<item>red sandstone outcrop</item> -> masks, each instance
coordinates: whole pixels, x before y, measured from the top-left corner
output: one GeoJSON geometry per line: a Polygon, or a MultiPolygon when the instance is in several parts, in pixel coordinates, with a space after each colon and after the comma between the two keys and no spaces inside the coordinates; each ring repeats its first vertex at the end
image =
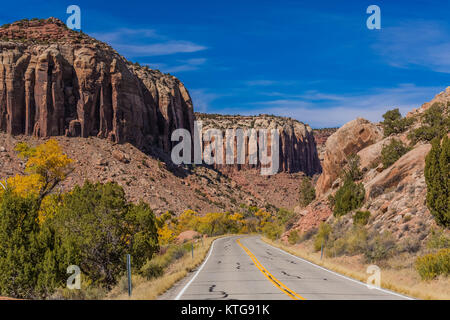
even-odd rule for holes
{"type": "Polygon", "coordinates": [[[0,130],[13,134],[23,134],[43,137],[63,135],[84,137],[95,136],[108,139],[118,143],[129,142],[141,149],[153,144],[168,152],[171,148],[170,133],[177,128],[185,128],[191,131],[193,127],[193,106],[188,92],[180,81],[172,76],[134,65],[127,61],[109,46],[84,34],[67,29],[62,22],[54,18],[40,21],[20,21],[0,29],[0,100],[0,130]]]}
{"type": "Polygon", "coordinates": [[[382,130],[367,120],[360,118],[351,121],[346,124],[329,137],[326,143],[326,149],[322,169],[322,173],[317,182],[316,191],[319,196],[325,193],[340,174],[342,168],[345,166],[347,157],[351,154],[355,154],[364,148],[382,139],[383,135],[382,130]]]}
{"type": "MultiPolygon", "coordinates": [[[[195,113],[196,119],[202,121],[202,128],[203,132],[209,129],[217,129],[222,131],[224,137],[226,129],[241,129],[245,132],[252,129],[268,129],[266,130],[276,129],[279,134],[279,171],[292,173],[295,172],[303,172],[309,175],[321,172],[321,167],[317,152],[313,131],[309,126],[290,118],[272,116],[270,115],[248,116],[208,114],[195,113]]],[[[217,168],[223,171],[238,170],[245,168],[250,168],[259,167],[259,165],[249,165],[248,159],[249,149],[246,149],[246,160],[244,165],[216,165],[217,168]]],[[[268,145],[268,149],[271,150],[271,142],[269,138],[268,145]]],[[[253,151],[259,152],[260,145],[253,151]]],[[[225,158],[225,150],[223,153],[225,158]]]]}

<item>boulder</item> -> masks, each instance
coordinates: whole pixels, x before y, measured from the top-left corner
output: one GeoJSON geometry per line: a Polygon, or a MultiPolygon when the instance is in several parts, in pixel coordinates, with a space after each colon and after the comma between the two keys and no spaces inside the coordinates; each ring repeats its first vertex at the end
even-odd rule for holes
{"type": "Polygon", "coordinates": [[[342,127],[329,137],[326,143],[326,149],[322,169],[322,173],[317,182],[316,188],[316,192],[319,196],[323,194],[331,187],[333,182],[337,179],[343,167],[345,166],[347,157],[351,154],[357,154],[360,150],[381,140],[383,136],[382,130],[374,124],[367,120],[360,118],[358,118],[349,122],[342,127]]]}

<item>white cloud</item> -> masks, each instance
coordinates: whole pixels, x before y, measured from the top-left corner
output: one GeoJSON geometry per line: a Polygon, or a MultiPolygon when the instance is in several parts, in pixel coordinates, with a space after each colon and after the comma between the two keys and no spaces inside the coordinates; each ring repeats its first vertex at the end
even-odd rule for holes
{"type": "Polygon", "coordinates": [[[222,95],[210,92],[209,92],[205,89],[193,89],[189,91],[193,102],[194,107],[194,111],[199,112],[207,112],[210,108],[211,103],[218,98],[222,96],[222,95]]]}
{"type": "Polygon", "coordinates": [[[158,69],[166,73],[178,73],[186,71],[191,71],[198,70],[200,66],[206,63],[207,59],[203,58],[194,58],[192,59],[182,60],[178,60],[179,64],[175,65],[169,65],[165,63],[144,63],[144,65],[148,65],[151,68],[158,69]]]}
{"type": "Polygon", "coordinates": [[[403,115],[424,103],[430,100],[437,94],[442,91],[446,87],[420,87],[410,84],[404,84],[393,88],[379,88],[367,93],[360,93],[341,95],[310,91],[300,95],[288,96],[275,100],[255,102],[251,103],[253,107],[241,109],[239,111],[230,109],[223,111],[226,113],[238,113],[246,115],[265,113],[291,117],[315,127],[333,127],[340,126],[358,117],[362,117],[374,122],[381,121],[383,113],[392,108],[399,108],[403,115]]]}
{"type": "Polygon", "coordinates": [[[179,53],[190,53],[199,51],[207,49],[206,47],[198,45],[194,43],[187,41],[167,41],[169,42],[162,43],[148,44],[138,45],[118,44],[114,45],[115,49],[123,54],[131,56],[156,56],[169,55],[179,53]]]}
{"type": "Polygon", "coordinates": [[[446,24],[433,21],[427,21],[421,20],[419,21],[410,21],[394,27],[389,27],[383,28],[379,34],[379,38],[373,46],[374,50],[384,57],[391,66],[402,68],[408,68],[414,66],[420,66],[437,72],[450,73],[450,40],[448,36],[450,29],[446,24]]]}
{"type": "Polygon", "coordinates": [[[124,38],[125,37],[135,36],[139,36],[143,38],[162,38],[156,32],[156,30],[152,29],[136,29],[122,28],[109,32],[104,32],[92,33],[91,35],[95,38],[108,43],[115,42],[124,38]]]}
{"type": "Polygon", "coordinates": [[[207,49],[207,47],[188,41],[176,40],[172,40],[160,35],[153,29],[136,29],[122,28],[110,32],[100,33],[93,33],[92,36],[98,39],[106,42],[123,55],[131,57],[136,56],[158,56],[169,55],[179,53],[191,53],[207,49]]]}

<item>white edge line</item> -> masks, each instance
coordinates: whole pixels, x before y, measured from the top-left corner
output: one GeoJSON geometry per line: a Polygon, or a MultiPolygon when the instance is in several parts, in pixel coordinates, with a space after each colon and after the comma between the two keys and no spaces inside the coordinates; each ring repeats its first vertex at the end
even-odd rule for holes
{"type": "MultiPolygon", "coordinates": [[[[318,268],[329,272],[333,274],[341,277],[359,284],[364,286],[368,285],[362,282],[348,277],[330,270],[326,268],[320,266],[302,258],[296,256],[279,248],[273,246],[265,242],[264,243],[273,248],[297,259],[312,265],[318,268]]],[[[373,288],[389,294],[395,295],[403,298],[411,300],[416,300],[412,298],[382,288],[374,287],[373,288]]]]}
{"type": "Polygon", "coordinates": [[[215,241],[219,239],[217,239],[212,242],[210,250],[208,255],[200,267],[195,274],[191,279],[183,288],[178,294],[175,298],[174,300],[180,300],[181,297],[187,289],[195,279],[203,268],[207,262],[212,253],[215,241]]]}

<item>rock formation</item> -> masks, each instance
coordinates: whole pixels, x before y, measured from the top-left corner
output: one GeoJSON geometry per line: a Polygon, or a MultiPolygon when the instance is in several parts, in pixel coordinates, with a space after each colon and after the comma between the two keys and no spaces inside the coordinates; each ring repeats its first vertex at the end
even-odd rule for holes
{"type": "Polygon", "coordinates": [[[317,194],[320,195],[326,192],[339,175],[346,162],[347,157],[351,154],[356,154],[362,149],[382,139],[383,135],[382,130],[367,120],[360,118],[354,120],[347,123],[328,138],[326,142],[326,149],[323,162],[323,171],[317,182],[316,189],[317,194]]]}
{"type": "Polygon", "coordinates": [[[45,20],[20,21],[0,28],[0,130],[13,134],[22,134],[43,137],[63,135],[84,137],[95,136],[108,139],[118,143],[129,142],[142,149],[154,144],[167,152],[171,149],[170,133],[177,128],[185,128],[191,131],[193,127],[193,106],[188,92],[182,83],[174,77],[130,63],[109,46],[82,33],[70,30],[58,19],[50,18],[45,20]]]}
{"type": "MultiPolygon", "coordinates": [[[[202,127],[203,133],[209,129],[220,129],[224,137],[226,129],[241,129],[245,132],[251,129],[277,129],[279,134],[279,171],[284,172],[303,172],[308,175],[312,175],[321,172],[321,167],[316,148],[313,132],[309,126],[290,118],[271,116],[272,115],[243,116],[208,114],[195,113],[196,119],[202,121],[202,127]]],[[[249,165],[247,160],[244,165],[235,164],[233,165],[221,165],[216,167],[224,171],[244,169],[251,167],[257,167],[261,164],[255,165],[249,165]]],[[[250,150],[246,149],[246,160],[250,150]]],[[[271,142],[269,141],[269,150],[271,150],[271,142]]],[[[258,151],[261,146],[257,145],[258,151]]]]}

